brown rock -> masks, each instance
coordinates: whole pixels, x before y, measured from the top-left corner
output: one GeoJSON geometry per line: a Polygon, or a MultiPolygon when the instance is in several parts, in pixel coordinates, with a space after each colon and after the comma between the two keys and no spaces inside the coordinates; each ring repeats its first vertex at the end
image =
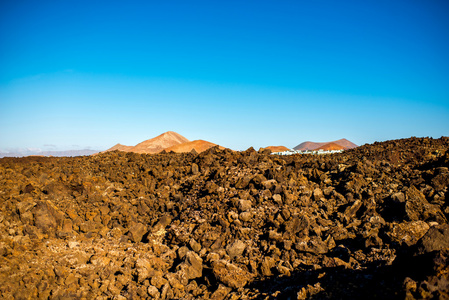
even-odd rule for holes
{"type": "Polygon", "coordinates": [[[434,251],[437,251],[449,248],[449,224],[438,225],[440,226],[431,227],[419,242],[419,253],[426,253],[434,251]]]}
{"type": "Polygon", "coordinates": [[[272,190],[275,186],[277,183],[278,182],[274,179],[269,179],[271,180],[268,180],[261,182],[262,186],[267,190],[272,190]]]}
{"type": "Polygon", "coordinates": [[[44,200],[42,201],[38,201],[35,206],[33,210],[34,214],[35,224],[36,227],[41,229],[45,234],[56,229],[58,225],[62,222],[63,215],[50,201],[44,200]]]}
{"type": "Polygon", "coordinates": [[[320,188],[316,188],[313,192],[313,196],[315,201],[321,200],[324,196],[322,190],[320,188]]]}
{"type": "Polygon", "coordinates": [[[202,276],[203,265],[202,267],[203,260],[195,253],[196,252],[190,251],[186,253],[184,262],[180,264],[177,268],[177,272],[182,279],[186,279],[188,282],[188,280],[197,278],[202,276]]]}
{"type": "Polygon", "coordinates": [[[444,215],[441,211],[437,205],[429,204],[422,192],[418,191],[415,186],[411,186],[406,192],[406,196],[407,198],[405,206],[405,210],[408,217],[411,221],[416,221],[420,220],[427,221],[435,221],[439,223],[446,223],[447,221],[444,215]]]}
{"type": "Polygon", "coordinates": [[[191,171],[193,175],[197,175],[199,172],[199,168],[197,164],[193,163],[192,163],[191,167],[191,171]]]}
{"type": "Polygon", "coordinates": [[[250,200],[239,200],[237,204],[238,205],[238,209],[242,212],[244,212],[250,210],[252,206],[252,204],[250,200]]]}
{"type": "Polygon", "coordinates": [[[356,200],[352,205],[345,210],[345,213],[344,213],[348,220],[350,220],[355,216],[357,212],[360,208],[362,206],[362,202],[360,200],[356,200]]]}
{"type": "Polygon", "coordinates": [[[261,184],[267,180],[266,177],[261,174],[258,174],[252,178],[252,182],[254,183],[256,187],[260,187],[264,186],[261,184]]]}
{"type": "Polygon", "coordinates": [[[274,194],[272,197],[274,202],[278,204],[278,205],[282,205],[282,196],[279,194],[274,194]]]}
{"type": "Polygon", "coordinates": [[[199,253],[201,249],[201,244],[196,241],[195,239],[191,239],[189,243],[190,246],[192,250],[196,252],[197,253],[199,253]]]}
{"type": "Polygon", "coordinates": [[[148,295],[152,297],[153,298],[154,298],[158,299],[160,297],[160,293],[158,289],[154,286],[150,285],[147,289],[147,291],[148,295]]]}
{"type": "Polygon", "coordinates": [[[273,275],[272,271],[271,271],[272,269],[275,265],[275,261],[272,257],[266,256],[263,260],[261,264],[261,272],[263,276],[269,276],[273,275]]]}
{"type": "Polygon", "coordinates": [[[240,257],[243,253],[246,247],[246,244],[240,240],[236,240],[233,244],[229,245],[226,247],[226,251],[231,259],[235,258],[236,257],[240,257]]]}
{"type": "Polygon", "coordinates": [[[217,280],[232,288],[240,288],[245,286],[251,278],[251,274],[235,265],[228,262],[224,260],[218,260],[213,262],[212,263],[212,267],[213,273],[217,280]]]}
{"type": "Polygon", "coordinates": [[[142,258],[141,258],[136,261],[136,268],[138,276],[138,282],[142,282],[153,274],[154,274],[154,270],[153,270],[151,262],[149,260],[142,258]]]}
{"type": "Polygon", "coordinates": [[[309,220],[307,216],[306,215],[302,215],[300,216],[296,216],[286,223],[285,229],[287,233],[291,235],[295,235],[301,233],[301,235],[308,235],[309,227],[309,220]]]}
{"type": "Polygon", "coordinates": [[[152,286],[157,287],[155,288],[160,289],[168,283],[168,281],[160,275],[152,276],[150,281],[152,286]]]}
{"type": "Polygon", "coordinates": [[[245,211],[246,212],[241,212],[239,215],[239,219],[243,222],[247,222],[251,220],[252,217],[252,213],[251,212],[245,211]]]}
{"type": "Polygon", "coordinates": [[[220,284],[216,291],[211,295],[211,300],[221,300],[225,299],[225,298],[229,293],[232,289],[221,284],[220,284]]]}
{"type": "Polygon", "coordinates": [[[448,299],[449,249],[445,243],[448,215],[449,137],[439,139],[415,138],[375,143],[333,155],[303,155],[279,156],[253,151],[237,152],[215,148],[202,153],[165,153],[145,155],[115,151],[88,157],[52,157],[0,158],[0,299],[145,299],[154,297],[168,299],[250,299],[317,298],[384,299],[402,295],[409,298],[448,299]],[[259,276],[254,285],[248,284],[254,276],[259,276]],[[143,225],[148,231],[148,236],[142,234],[143,225]],[[403,286],[399,282],[408,277],[403,286]]]}
{"type": "Polygon", "coordinates": [[[164,228],[170,224],[172,220],[172,219],[168,214],[164,215],[159,219],[158,223],[154,226],[153,231],[157,231],[164,228]]]}
{"type": "Polygon", "coordinates": [[[394,241],[400,244],[404,243],[409,246],[413,245],[428,231],[430,227],[426,222],[422,221],[410,221],[412,222],[395,223],[391,225],[391,229],[386,234],[394,241]]]}
{"type": "Polygon", "coordinates": [[[326,242],[322,241],[319,237],[315,236],[315,237],[304,239],[306,240],[301,240],[296,243],[295,248],[299,251],[303,252],[307,252],[317,254],[324,254],[328,252],[329,248],[326,242]]]}

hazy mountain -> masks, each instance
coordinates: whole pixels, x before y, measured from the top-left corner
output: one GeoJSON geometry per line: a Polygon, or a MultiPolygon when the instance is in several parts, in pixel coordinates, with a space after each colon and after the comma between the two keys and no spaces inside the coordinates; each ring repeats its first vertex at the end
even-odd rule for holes
{"type": "Polygon", "coordinates": [[[0,152],[0,158],[3,157],[13,157],[36,156],[53,156],[57,157],[72,156],[86,156],[94,154],[100,152],[99,150],[83,149],[81,150],[76,150],[56,151],[52,151],[32,150],[28,150],[12,152],[0,152]]]}
{"type": "Polygon", "coordinates": [[[342,146],[333,142],[331,142],[326,144],[322,146],[321,146],[314,150],[323,150],[327,151],[332,150],[345,150],[345,147],[342,146]]]}
{"type": "MultiPolygon", "coordinates": [[[[359,146],[353,143],[346,139],[341,139],[336,141],[328,142],[315,142],[307,141],[300,144],[293,148],[295,150],[299,150],[303,151],[308,150],[315,150],[319,149],[319,148],[332,143],[342,147],[342,149],[351,149],[359,146]]],[[[339,149],[334,149],[337,150],[341,150],[339,149]]]]}
{"type": "Polygon", "coordinates": [[[126,152],[133,148],[133,146],[129,146],[123,145],[119,143],[117,144],[105,151],[105,152],[108,151],[113,151],[115,150],[124,151],[126,152]]]}

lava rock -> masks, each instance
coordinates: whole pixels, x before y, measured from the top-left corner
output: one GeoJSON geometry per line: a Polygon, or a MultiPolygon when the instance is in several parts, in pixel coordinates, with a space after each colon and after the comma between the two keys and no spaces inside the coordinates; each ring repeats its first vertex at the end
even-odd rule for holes
{"type": "Polygon", "coordinates": [[[235,265],[224,260],[219,260],[212,262],[212,270],[217,280],[221,282],[231,288],[240,288],[245,286],[252,277],[250,273],[235,265]]]}

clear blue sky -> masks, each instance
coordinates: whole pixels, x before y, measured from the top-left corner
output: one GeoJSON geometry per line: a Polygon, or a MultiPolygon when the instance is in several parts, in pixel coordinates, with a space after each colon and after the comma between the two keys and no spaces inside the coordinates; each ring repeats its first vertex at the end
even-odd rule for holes
{"type": "Polygon", "coordinates": [[[0,1],[0,150],[29,147],[54,150],[86,148],[105,149],[119,143],[133,145],[169,130],[175,131],[190,139],[204,139],[236,150],[271,145],[293,147],[306,140],[327,141],[346,138],[358,144],[415,136],[431,136],[436,138],[449,135],[449,6],[448,0],[365,1],[49,1],[0,1]]]}

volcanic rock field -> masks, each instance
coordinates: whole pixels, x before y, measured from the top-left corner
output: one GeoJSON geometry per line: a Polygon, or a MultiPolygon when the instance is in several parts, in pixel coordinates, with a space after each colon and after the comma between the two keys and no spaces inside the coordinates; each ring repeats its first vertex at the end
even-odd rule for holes
{"type": "Polygon", "coordinates": [[[114,151],[83,157],[32,157],[0,159],[0,298],[5,299],[361,299],[449,299],[449,293],[449,169],[449,138],[411,138],[364,145],[338,154],[277,156],[264,149],[239,152],[213,147],[203,152],[144,154],[114,151]]]}

